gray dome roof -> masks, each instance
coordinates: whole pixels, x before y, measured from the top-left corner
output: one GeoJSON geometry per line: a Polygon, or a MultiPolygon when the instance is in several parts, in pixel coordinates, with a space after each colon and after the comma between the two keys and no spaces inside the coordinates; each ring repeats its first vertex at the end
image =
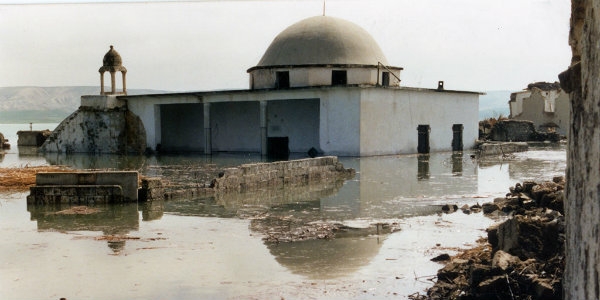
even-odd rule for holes
{"type": "Polygon", "coordinates": [[[375,41],[368,32],[352,22],[337,18],[325,16],[317,16],[302,20],[290,26],[280,33],[272,42],[255,68],[262,68],[270,66],[321,65],[376,65],[380,62],[387,66],[387,61],[383,53],[375,41]]]}

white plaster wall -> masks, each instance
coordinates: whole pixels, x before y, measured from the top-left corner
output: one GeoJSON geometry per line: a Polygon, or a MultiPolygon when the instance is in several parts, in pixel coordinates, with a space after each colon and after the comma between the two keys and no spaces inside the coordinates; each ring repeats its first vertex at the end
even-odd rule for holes
{"type": "Polygon", "coordinates": [[[310,73],[310,69],[304,68],[300,68],[302,69],[294,69],[290,70],[290,86],[293,87],[298,87],[311,86],[309,79],[311,75],[310,73]]]}
{"type": "Polygon", "coordinates": [[[519,116],[523,111],[523,99],[530,97],[531,93],[530,91],[523,91],[514,93],[515,95],[515,101],[511,101],[509,102],[510,112],[510,118],[513,118],[519,116]]]}
{"type": "Polygon", "coordinates": [[[319,99],[301,99],[297,100],[291,100],[269,101],[267,108],[267,137],[289,137],[289,148],[291,152],[302,152],[306,153],[311,147],[319,148],[319,99]]]}
{"type": "Polygon", "coordinates": [[[308,86],[330,86],[331,84],[331,69],[319,68],[311,68],[307,70],[308,72],[308,86]]]}
{"type": "Polygon", "coordinates": [[[210,106],[210,116],[212,147],[212,151],[260,152],[261,148],[260,121],[260,106],[258,101],[246,101],[244,102],[213,102],[210,106]]]}
{"type": "MultiPolygon", "coordinates": [[[[378,69],[375,67],[364,68],[358,67],[343,68],[321,67],[311,67],[309,68],[284,68],[262,69],[253,70],[250,76],[253,78],[254,89],[274,88],[276,80],[276,71],[289,71],[290,77],[290,87],[326,86],[331,85],[331,78],[332,70],[347,70],[347,84],[372,85],[377,84],[377,79],[378,69]]],[[[392,75],[390,75],[390,86],[399,86],[399,81],[392,75]]],[[[383,72],[388,71],[381,67],[379,70],[379,83],[382,82],[381,77],[383,72]]],[[[393,72],[399,79],[400,76],[400,70],[394,69],[393,72]]]]}
{"type": "MultiPolygon", "coordinates": [[[[282,121],[272,117],[268,125],[268,136],[275,136],[271,126],[277,126],[292,138],[290,139],[292,151],[305,151],[318,135],[318,148],[328,155],[359,156],[407,153],[415,153],[417,146],[417,124],[427,124],[431,125],[430,145],[431,151],[451,150],[452,124],[464,124],[463,138],[464,150],[473,147],[478,134],[478,93],[438,92],[431,90],[406,88],[346,87],[342,86],[289,90],[210,92],[200,95],[173,94],[132,97],[128,102],[129,109],[141,119],[145,127],[148,146],[154,149],[166,133],[160,130],[165,126],[160,118],[162,105],[181,103],[210,103],[210,110],[213,151],[241,151],[260,152],[260,114],[259,101],[267,101],[272,111],[267,106],[267,113],[270,118],[277,110],[286,117],[282,121]],[[318,109],[313,104],[303,103],[304,99],[320,99],[318,109]],[[318,129],[312,127],[313,114],[318,114],[318,129]],[[293,106],[283,108],[282,103],[274,103],[280,99],[293,106]],[[311,133],[304,136],[301,132],[311,133]]],[[[199,121],[191,127],[202,127],[199,121]]],[[[200,137],[197,146],[201,145],[203,141],[200,137]]]]}
{"type": "Polygon", "coordinates": [[[360,156],[360,100],[361,88],[356,87],[352,88],[337,87],[324,90],[321,97],[320,114],[320,146],[326,155],[353,156],[360,156]]]}
{"type": "Polygon", "coordinates": [[[417,153],[418,140],[417,125],[429,125],[431,129],[429,142],[431,152],[452,150],[453,124],[460,124],[464,125],[463,136],[463,149],[468,149],[473,147],[478,136],[478,103],[479,95],[474,93],[444,92],[438,92],[431,90],[405,89],[365,88],[362,93],[360,118],[361,122],[360,131],[361,140],[360,145],[361,156],[417,153]]]}

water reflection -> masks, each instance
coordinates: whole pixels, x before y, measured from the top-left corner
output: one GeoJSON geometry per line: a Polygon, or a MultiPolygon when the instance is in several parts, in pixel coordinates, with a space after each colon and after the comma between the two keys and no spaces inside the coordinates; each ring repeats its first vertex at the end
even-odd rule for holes
{"type": "Polygon", "coordinates": [[[17,146],[19,155],[19,157],[36,156],[38,156],[38,148],[34,146],[17,146]]]}
{"type": "Polygon", "coordinates": [[[420,154],[418,155],[417,164],[417,179],[420,180],[427,180],[430,178],[429,165],[429,154],[420,154]]]}
{"type": "Polygon", "coordinates": [[[463,171],[463,153],[461,152],[454,152],[452,155],[452,171],[453,175],[457,176],[461,176],[463,171]]]}
{"type": "MultiPolygon", "coordinates": [[[[39,231],[96,231],[106,235],[125,235],[135,231],[170,234],[169,238],[180,237],[178,257],[185,261],[195,254],[207,255],[213,241],[187,240],[191,231],[202,227],[197,224],[198,217],[216,217],[218,225],[210,232],[216,236],[222,236],[232,245],[245,249],[243,244],[235,244],[231,237],[242,236],[256,238],[260,251],[293,273],[311,279],[337,278],[351,274],[364,267],[370,265],[379,252],[383,252],[381,241],[389,242],[397,234],[377,233],[373,224],[397,222],[412,216],[434,215],[440,211],[440,205],[448,203],[469,204],[484,200],[477,198],[483,190],[488,196],[497,193],[504,194],[513,181],[521,181],[525,178],[540,179],[545,176],[564,174],[565,150],[560,148],[537,149],[506,159],[495,157],[471,159],[470,152],[440,153],[358,158],[339,158],[345,167],[356,168],[357,177],[344,182],[258,191],[244,194],[218,194],[212,197],[142,203],[138,205],[113,205],[95,206],[100,212],[86,215],[73,215],[58,213],[73,207],[67,205],[59,206],[27,206],[31,220],[36,222],[39,231]],[[261,242],[260,238],[275,226],[288,226],[289,230],[319,222],[340,223],[347,227],[358,229],[350,234],[338,234],[334,240],[312,240],[290,243],[261,242]],[[242,224],[249,232],[233,228],[232,218],[251,219],[242,224]],[[164,227],[169,227],[170,231],[165,232],[164,227]]],[[[203,166],[208,164],[225,167],[264,160],[258,155],[249,155],[220,153],[213,156],[193,155],[168,156],[65,155],[51,154],[44,156],[49,163],[67,165],[77,168],[137,169],[145,176],[166,176],[170,181],[178,172],[166,173],[156,166],[203,166]]],[[[151,260],[170,261],[173,252],[169,250],[160,256],[149,251],[143,253],[151,260]]],[[[115,254],[127,247],[125,240],[105,241],[115,254]]],[[[227,252],[219,251],[221,260],[252,260],[253,257],[226,258],[227,252]]],[[[193,270],[209,278],[214,270],[193,270]]],[[[122,257],[126,263],[135,264],[132,258],[122,257]]],[[[406,227],[401,230],[408,232],[412,229],[406,227]]]]}
{"type": "MultiPolygon", "coordinates": [[[[137,204],[112,204],[96,205],[83,208],[79,206],[59,203],[55,205],[27,205],[27,210],[30,214],[32,222],[36,220],[38,231],[100,231],[106,236],[121,235],[125,235],[132,231],[137,231],[139,228],[139,217],[137,204]]],[[[107,239],[108,247],[116,253],[122,251],[125,246],[125,240],[113,239],[107,239]]]]}
{"type": "Polygon", "coordinates": [[[335,278],[354,273],[355,271],[368,264],[378,253],[382,244],[376,237],[366,237],[362,238],[340,238],[326,241],[318,240],[312,240],[293,243],[271,243],[266,245],[270,252],[282,266],[284,266],[294,273],[305,276],[311,279],[326,279],[335,278]]]}

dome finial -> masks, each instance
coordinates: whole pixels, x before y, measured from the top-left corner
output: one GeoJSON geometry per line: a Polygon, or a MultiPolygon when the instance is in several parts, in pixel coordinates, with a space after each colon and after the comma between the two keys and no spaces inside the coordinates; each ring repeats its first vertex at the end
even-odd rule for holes
{"type": "Polygon", "coordinates": [[[325,16],[326,4],[326,0],[323,0],[323,16],[325,16]]]}

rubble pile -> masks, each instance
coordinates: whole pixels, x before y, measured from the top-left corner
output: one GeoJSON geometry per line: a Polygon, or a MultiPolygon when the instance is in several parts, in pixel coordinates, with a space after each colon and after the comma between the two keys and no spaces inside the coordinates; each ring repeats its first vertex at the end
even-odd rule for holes
{"type": "Polygon", "coordinates": [[[564,242],[565,238],[564,211],[563,207],[564,197],[563,191],[565,184],[564,177],[555,177],[552,181],[539,183],[527,182],[512,187],[506,197],[495,199],[494,203],[487,203],[482,206],[484,213],[504,213],[509,215],[507,221],[488,227],[488,243],[460,254],[452,259],[445,267],[438,271],[436,284],[428,290],[426,295],[411,295],[410,299],[558,299],[562,299],[562,275],[564,270],[565,256],[564,242]]]}

